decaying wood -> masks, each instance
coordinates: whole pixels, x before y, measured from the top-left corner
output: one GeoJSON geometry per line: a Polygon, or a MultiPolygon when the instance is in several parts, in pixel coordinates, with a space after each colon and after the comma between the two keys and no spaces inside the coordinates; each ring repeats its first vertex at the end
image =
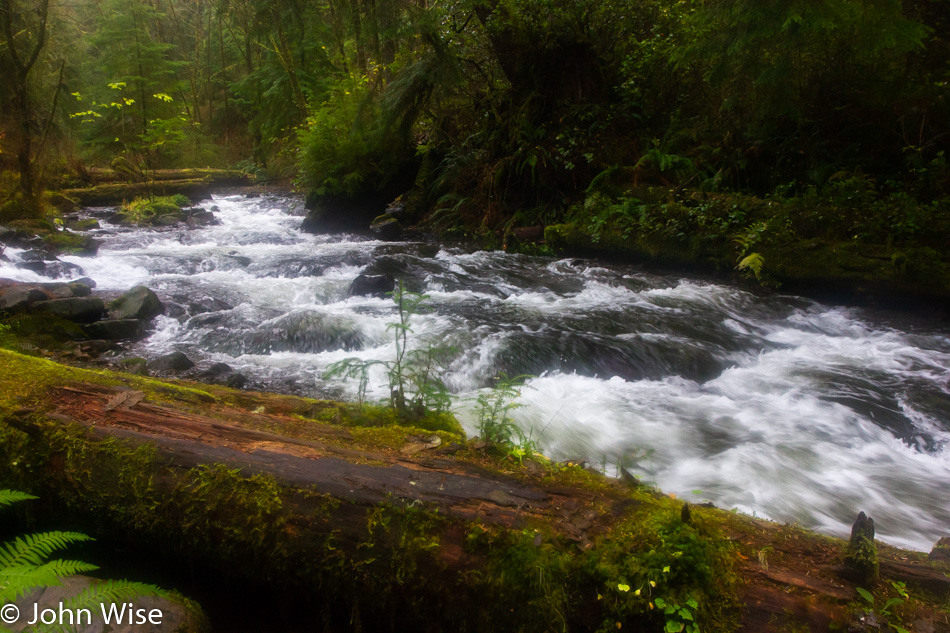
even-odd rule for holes
{"type": "Polygon", "coordinates": [[[371,504],[396,499],[433,505],[449,516],[516,527],[530,518],[543,518],[564,534],[580,540],[593,523],[582,514],[594,500],[594,493],[578,490],[546,489],[482,470],[470,464],[437,457],[420,461],[409,457],[437,444],[433,439],[413,438],[407,446],[414,448],[408,455],[355,450],[310,440],[297,439],[225,422],[172,407],[133,400],[138,392],[120,391],[90,384],[57,388],[57,409],[49,418],[64,422],[74,422],[90,428],[94,436],[121,438],[132,442],[151,443],[170,464],[184,469],[207,463],[221,463],[249,474],[265,473],[290,486],[313,489],[354,503],[371,504]]]}
{"type": "MultiPolygon", "coordinates": [[[[162,463],[169,468],[169,482],[186,470],[205,464],[223,464],[248,476],[260,473],[272,476],[291,490],[314,491],[345,502],[332,512],[333,537],[356,548],[366,530],[366,509],[380,503],[393,503],[410,507],[421,505],[448,517],[517,529],[543,522],[584,550],[592,548],[595,535],[611,530],[613,518],[635,501],[625,496],[544,483],[544,477],[517,479],[453,457],[454,449],[429,434],[407,438],[405,446],[379,451],[358,449],[349,429],[308,420],[309,440],[280,434],[300,420],[280,413],[258,413],[253,393],[246,396],[252,404],[243,410],[209,402],[197,413],[174,404],[152,402],[138,390],[82,384],[53,388],[51,395],[56,409],[43,415],[48,422],[86,426],[90,439],[113,438],[154,446],[162,463]]],[[[760,520],[750,520],[744,530],[730,536],[744,554],[736,571],[743,580],[740,592],[742,628],[748,631],[780,631],[790,619],[814,631],[824,631],[853,617],[857,585],[847,575],[841,547],[805,536],[791,528],[760,520]]],[[[946,600],[950,584],[941,571],[927,563],[901,560],[897,549],[881,547],[881,575],[927,591],[939,601],[946,600]]],[[[472,554],[467,553],[465,523],[451,524],[441,536],[438,555],[448,569],[467,570],[477,566],[472,554]]],[[[288,500],[293,515],[305,521],[316,509],[306,504],[319,503],[302,494],[288,500]]],[[[8,417],[20,428],[29,428],[32,412],[24,409],[23,415],[8,417]]],[[[546,537],[539,532],[533,543],[539,548],[546,537]]],[[[283,411],[274,399],[267,411],[283,411]]],[[[950,630],[938,621],[935,631],[950,630]]],[[[689,520],[689,510],[682,511],[683,520],[689,520]]]]}

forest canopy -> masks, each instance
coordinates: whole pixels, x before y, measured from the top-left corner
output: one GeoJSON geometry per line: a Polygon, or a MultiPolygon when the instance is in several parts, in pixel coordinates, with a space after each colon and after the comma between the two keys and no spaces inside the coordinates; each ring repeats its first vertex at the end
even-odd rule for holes
{"type": "Polygon", "coordinates": [[[4,219],[37,212],[44,191],[89,183],[88,168],[119,163],[133,170],[179,167],[237,167],[264,177],[290,177],[317,195],[345,197],[412,192],[413,207],[449,225],[546,225],[562,220],[595,192],[614,202],[645,184],[675,189],[788,196],[849,194],[877,199],[898,194],[923,205],[945,198],[950,182],[945,153],[950,133],[948,4],[936,0],[333,0],[3,0],[0,4],[0,161],[4,219]]]}

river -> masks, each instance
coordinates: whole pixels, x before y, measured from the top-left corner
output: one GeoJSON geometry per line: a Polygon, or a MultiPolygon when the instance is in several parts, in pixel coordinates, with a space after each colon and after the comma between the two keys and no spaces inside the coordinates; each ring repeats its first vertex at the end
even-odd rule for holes
{"type": "MultiPolygon", "coordinates": [[[[474,433],[473,397],[498,375],[530,374],[512,415],[552,459],[584,459],[614,475],[620,463],[646,483],[691,502],[710,501],[720,506],[845,537],[859,509],[874,517],[880,539],[898,546],[926,550],[950,531],[950,343],[946,322],[826,305],[796,296],[761,296],[698,277],[662,274],[589,260],[532,257],[415,242],[388,243],[351,235],[310,235],[298,231],[303,210],[299,200],[284,196],[245,197],[235,195],[205,200],[222,224],[196,229],[130,229],[103,224],[99,256],[62,258],[78,265],[104,290],[120,291],[142,283],[156,291],[169,307],[152,334],[127,352],[149,358],[181,350],[202,368],[223,361],[249,378],[251,387],[318,397],[356,398],[357,383],[325,379],[326,366],[347,357],[388,361],[396,352],[388,326],[398,315],[392,299],[349,295],[349,284],[362,272],[390,272],[428,295],[429,310],[412,318],[411,346],[437,345],[455,348],[444,374],[464,426],[474,433]]],[[[0,276],[39,281],[36,274],[0,261],[0,276]]],[[[372,399],[385,399],[388,387],[380,368],[369,385],[372,399]]],[[[91,208],[88,213],[104,219],[111,210],[91,208]]]]}

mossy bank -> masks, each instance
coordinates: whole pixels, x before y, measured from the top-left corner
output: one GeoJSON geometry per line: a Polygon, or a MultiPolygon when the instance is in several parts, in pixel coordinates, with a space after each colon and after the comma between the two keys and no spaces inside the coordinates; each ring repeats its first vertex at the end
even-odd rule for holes
{"type": "MultiPolygon", "coordinates": [[[[129,556],[181,571],[174,579],[215,578],[237,597],[242,586],[269,598],[278,596],[282,606],[266,616],[270,626],[293,631],[301,621],[329,630],[508,631],[730,631],[764,619],[763,631],[808,630],[814,620],[846,627],[861,609],[851,584],[834,576],[833,562],[843,560],[843,542],[709,508],[690,506],[645,487],[608,479],[575,465],[552,465],[542,459],[520,462],[465,440],[452,418],[406,420],[380,409],[74,368],[0,350],[0,486],[26,490],[43,497],[46,516],[85,529],[129,556]],[[814,564],[816,576],[840,589],[831,591],[791,576],[775,581],[775,572],[814,564]],[[781,603],[767,591],[781,582],[797,593],[781,603]],[[768,624],[771,610],[793,612],[768,624]],[[418,438],[433,439],[436,448],[419,448],[418,438]]],[[[909,584],[912,598],[893,611],[899,618],[938,617],[939,598],[909,584]]],[[[915,554],[882,548],[881,558],[911,557],[924,575],[936,565],[915,554]]],[[[888,592],[892,578],[882,562],[880,592],[888,592]]]]}

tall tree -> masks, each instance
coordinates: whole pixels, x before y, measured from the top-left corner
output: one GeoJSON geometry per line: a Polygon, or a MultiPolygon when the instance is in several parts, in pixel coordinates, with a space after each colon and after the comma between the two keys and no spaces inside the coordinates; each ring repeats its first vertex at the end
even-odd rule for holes
{"type": "Polygon", "coordinates": [[[31,77],[46,43],[47,26],[49,15],[49,0],[19,2],[15,0],[0,0],[0,25],[3,39],[0,51],[3,62],[0,72],[0,104],[3,114],[3,124],[7,138],[12,140],[16,157],[16,166],[19,173],[19,188],[29,206],[34,206],[37,185],[34,170],[34,136],[37,130],[36,114],[31,99],[31,77]]]}

